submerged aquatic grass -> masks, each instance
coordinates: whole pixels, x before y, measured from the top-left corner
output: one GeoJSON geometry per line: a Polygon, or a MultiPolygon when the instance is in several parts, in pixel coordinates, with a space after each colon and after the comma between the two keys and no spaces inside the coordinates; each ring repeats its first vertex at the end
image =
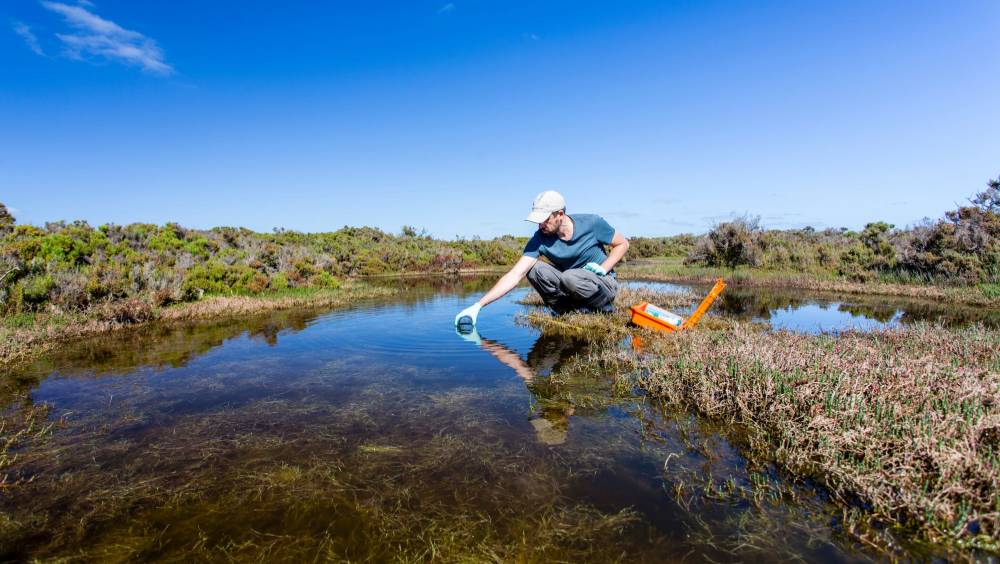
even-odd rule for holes
{"type": "Polygon", "coordinates": [[[22,452],[31,447],[37,446],[52,433],[59,421],[49,421],[50,406],[44,403],[40,404],[31,403],[25,398],[19,398],[0,415],[0,492],[22,485],[30,480],[11,472],[15,467],[22,452]]]}
{"type": "Polygon", "coordinates": [[[99,425],[100,414],[81,414],[72,436],[56,436],[18,463],[19,486],[5,494],[0,551],[8,559],[208,559],[381,561],[385,560],[566,561],[615,561],[630,552],[619,544],[623,534],[645,534],[641,520],[631,509],[604,510],[567,496],[561,459],[547,460],[506,435],[505,426],[468,411],[469,390],[457,389],[454,399],[437,393],[431,411],[422,403],[409,401],[413,391],[371,388],[355,400],[335,407],[321,402],[269,400],[177,417],[167,426],[151,427],[149,421],[164,415],[138,411],[99,425]],[[409,422],[401,427],[379,416],[392,410],[409,422]]]}

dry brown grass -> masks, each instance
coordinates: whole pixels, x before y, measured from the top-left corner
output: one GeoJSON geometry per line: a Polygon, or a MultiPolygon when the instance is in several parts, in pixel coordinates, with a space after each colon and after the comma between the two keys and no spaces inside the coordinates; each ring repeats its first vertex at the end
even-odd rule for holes
{"type": "Polygon", "coordinates": [[[337,289],[306,292],[296,295],[287,295],[271,297],[239,296],[217,296],[163,310],[159,318],[165,320],[187,320],[213,318],[224,316],[241,316],[285,309],[334,307],[346,305],[362,300],[391,295],[394,291],[388,288],[371,286],[356,282],[347,282],[337,289]]]}

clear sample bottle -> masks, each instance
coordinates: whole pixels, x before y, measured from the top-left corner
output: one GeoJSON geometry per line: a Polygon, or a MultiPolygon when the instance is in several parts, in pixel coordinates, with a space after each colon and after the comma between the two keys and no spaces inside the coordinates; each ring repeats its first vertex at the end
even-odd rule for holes
{"type": "Polygon", "coordinates": [[[667,310],[661,308],[652,304],[646,304],[645,312],[655,318],[671,325],[678,328],[683,322],[683,318],[667,310]]]}

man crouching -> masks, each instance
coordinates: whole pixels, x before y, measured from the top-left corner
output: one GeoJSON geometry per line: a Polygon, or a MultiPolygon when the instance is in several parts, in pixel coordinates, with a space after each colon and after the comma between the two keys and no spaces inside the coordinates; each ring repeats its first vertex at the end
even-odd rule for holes
{"type": "Polygon", "coordinates": [[[525,220],[538,224],[538,229],[525,247],[521,259],[479,300],[455,316],[455,326],[475,326],[480,309],[507,294],[526,276],[547,306],[557,313],[573,311],[613,311],[612,305],[618,289],[614,268],[629,248],[629,242],[600,216],[592,214],[566,214],[565,199],[557,191],[546,191],[536,196],[531,212],[525,220]],[[604,245],[610,245],[610,252],[606,253],[604,245]],[[538,260],[544,256],[550,264],[538,260]]]}

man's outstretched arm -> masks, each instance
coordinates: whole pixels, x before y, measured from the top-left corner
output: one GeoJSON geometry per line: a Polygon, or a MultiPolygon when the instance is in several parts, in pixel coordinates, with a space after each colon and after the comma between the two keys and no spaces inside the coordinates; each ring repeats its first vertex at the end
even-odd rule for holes
{"type": "Polygon", "coordinates": [[[519,283],[538,260],[536,257],[522,256],[514,266],[495,283],[495,284],[478,302],[481,306],[485,306],[500,298],[516,287],[519,283]]]}
{"type": "Polygon", "coordinates": [[[534,265],[538,259],[534,257],[522,256],[508,272],[502,276],[486,294],[475,303],[457,314],[455,320],[456,327],[459,323],[459,320],[463,317],[470,317],[473,325],[475,325],[479,311],[484,306],[495,301],[506,294],[515,287],[534,265]]]}

